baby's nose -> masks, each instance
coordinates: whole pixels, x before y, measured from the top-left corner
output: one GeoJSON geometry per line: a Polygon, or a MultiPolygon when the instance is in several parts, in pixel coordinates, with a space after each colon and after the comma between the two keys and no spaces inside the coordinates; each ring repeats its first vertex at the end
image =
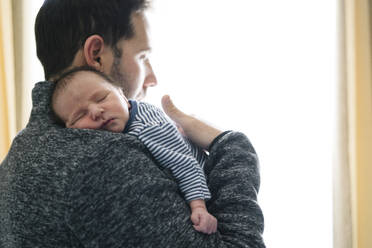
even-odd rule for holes
{"type": "Polygon", "coordinates": [[[98,107],[93,107],[91,110],[91,117],[93,120],[97,120],[101,118],[103,113],[104,112],[102,108],[98,107]]]}

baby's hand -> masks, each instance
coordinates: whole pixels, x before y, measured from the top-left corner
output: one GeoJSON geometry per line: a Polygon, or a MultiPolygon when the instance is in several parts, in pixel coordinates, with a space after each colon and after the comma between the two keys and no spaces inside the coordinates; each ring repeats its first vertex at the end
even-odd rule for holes
{"type": "Polygon", "coordinates": [[[209,214],[206,208],[202,206],[200,206],[192,208],[191,220],[194,225],[193,226],[197,231],[209,234],[215,233],[217,230],[217,220],[213,215],[209,214]]]}

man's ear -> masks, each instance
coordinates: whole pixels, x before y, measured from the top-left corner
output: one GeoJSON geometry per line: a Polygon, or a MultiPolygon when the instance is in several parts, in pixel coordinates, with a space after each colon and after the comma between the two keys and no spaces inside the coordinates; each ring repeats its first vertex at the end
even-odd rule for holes
{"type": "Polygon", "coordinates": [[[105,48],[104,41],[102,37],[98,35],[90,35],[86,40],[84,44],[83,53],[84,51],[84,57],[86,62],[88,66],[94,67],[96,69],[102,72],[102,68],[101,57],[103,53],[105,48]]]}

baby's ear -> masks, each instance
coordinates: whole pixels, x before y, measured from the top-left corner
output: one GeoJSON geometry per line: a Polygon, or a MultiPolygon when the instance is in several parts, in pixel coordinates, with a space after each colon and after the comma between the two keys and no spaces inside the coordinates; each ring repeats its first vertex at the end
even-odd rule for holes
{"type": "Polygon", "coordinates": [[[84,57],[87,64],[87,65],[92,67],[101,72],[103,68],[102,61],[101,57],[104,51],[105,47],[103,38],[99,35],[90,35],[86,40],[84,44],[84,57]]]}

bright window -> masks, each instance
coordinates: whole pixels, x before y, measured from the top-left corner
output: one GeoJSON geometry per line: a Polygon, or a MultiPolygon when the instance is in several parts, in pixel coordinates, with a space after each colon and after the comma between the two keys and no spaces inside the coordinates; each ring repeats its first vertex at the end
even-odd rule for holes
{"type": "Polygon", "coordinates": [[[156,1],[150,17],[154,50],[152,60],[159,84],[156,88],[150,89],[148,101],[159,103],[162,94],[169,93],[181,108],[225,129],[232,129],[242,131],[250,138],[258,153],[260,160],[262,177],[259,201],[264,213],[265,221],[264,239],[268,247],[298,248],[332,247],[332,152],[336,59],[336,0],[281,0],[267,0],[263,1],[237,0],[224,1],[218,0],[163,0],[156,1]]]}

